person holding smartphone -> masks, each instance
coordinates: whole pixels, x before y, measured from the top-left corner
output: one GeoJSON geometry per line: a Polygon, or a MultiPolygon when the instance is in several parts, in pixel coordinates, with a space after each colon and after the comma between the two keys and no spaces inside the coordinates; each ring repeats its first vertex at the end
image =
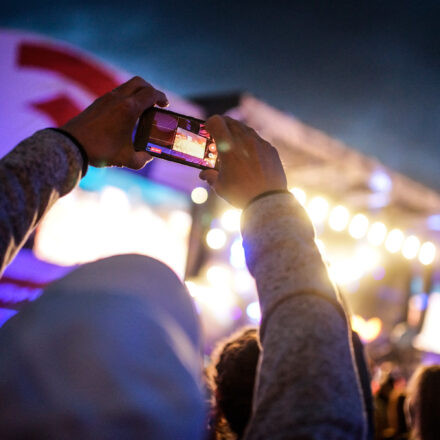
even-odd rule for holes
{"type": "Polygon", "coordinates": [[[286,177],[277,150],[258,136],[254,130],[228,117],[214,116],[207,121],[207,128],[217,143],[220,160],[219,170],[203,170],[199,176],[208,182],[217,194],[235,206],[242,209],[241,231],[248,269],[256,281],[262,316],[259,332],[262,349],[254,392],[253,409],[244,439],[364,439],[366,434],[366,423],[357,370],[354,363],[349,335],[350,327],[336,290],[329,278],[327,271],[315,242],[314,229],[304,209],[287,189],[286,177]]]}
{"type": "MultiPolygon", "coordinates": [[[[260,334],[262,353],[257,376],[252,415],[244,439],[363,439],[365,434],[365,420],[357,373],[351,353],[348,322],[314,241],[314,230],[303,208],[287,190],[286,177],[276,149],[243,124],[226,117],[212,116],[205,125],[216,143],[220,160],[218,169],[203,170],[199,176],[208,182],[221,198],[242,209],[242,234],[248,268],[256,280],[262,315],[260,334]]],[[[0,270],[4,269],[43,215],[57,199],[75,188],[88,163],[97,166],[127,166],[140,169],[151,157],[145,151],[135,152],[130,138],[137,119],[145,109],[154,105],[166,105],[166,97],[139,78],[135,78],[98,100],[82,113],[62,127],[62,131],[44,130],[25,140],[0,162],[0,178],[5,184],[0,191],[0,270]]]]}
{"type": "Polygon", "coordinates": [[[166,95],[153,87],[140,77],[135,77],[98,99],[94,103],[59,129],[45,129],[24,140],[8,154],[0,160],[0,181],[2,185],[0,191],[0,275],[26,241],[43,216],[58,199],[75,188],[86,172],[89,164],[97,167],[116,166],[140,169],[153,158],[146,152],[133,150],[132,135],[136,122],[144,110],[155,105],[168,106],[166,95]]]}

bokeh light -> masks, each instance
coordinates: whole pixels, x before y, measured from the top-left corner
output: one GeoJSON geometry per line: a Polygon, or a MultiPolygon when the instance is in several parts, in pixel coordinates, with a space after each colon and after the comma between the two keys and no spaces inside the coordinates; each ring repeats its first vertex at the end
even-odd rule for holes
{"type": "Polygon", "coordinates": [[[371,176],[369,181],[369,185],[372,190],[376,192],[390,192],[392,188],[392,180],[386,171],[380,169],[374,171],[371,176]]]}
{"type": "Polygon", "coordinates": [[[395,253],[399,251],[401,248],[404,240],[404,236],[403,232],[399,229],[392,229],[394,230],[390,231],[386,239],[385,244],[386,249],[391,253],[395,253]]]}
{"type": "Polygon", "coordinates": [[[211,316],[215,318],[215,320],[225,326],[231,325],[233,320],[233,309],[236,305],[236,301],[235,296],[231,290],[223,286],[217,287],[201,284],[191,281],[186,281],[186,285],[191,295],[196,302],[196,305],[199,311],[201,311],[202,315],[207,312],[211,316]]]}
{"type": "Polygon", "coordinates": [[[354,258],[357,263],[362,266],[365,272],[370,271],[376,268],[381,262],[381,255],[379,251],[375,248],[366,245],[362,245],[356,250],[354,258]]]}
{"type": "Polygon", "coordinates": [[[248,305],[246,309],[246,313],[250,320],[255,323],[259,323],[259,322],[261,318],[261,312],[260,307],[258,301],[254,301],[248,305]]]}
{"type": "Polygon", "coordinates": [[[387,233],[387,229],[384,223],[377,221],[372,224],[369,230],[367,235],[367,239],[369,243],[375,246],[380,246],[384,241],[387,233]]]}
{"type": "Polygon", "coordinates": [[[242,298],[246,299],[254,296],[256,292],[256,287],[254,278],[250,274],[245,268],[240,270],[236,270],[234,274],[233,281],[233,285],[234,289],[242,298]]]}
{"type": "Polygon", "coordinates": [[[230,248],[230,256],[229,260],[232,266],[238,269],[246,267],[245,255],[243,247],[241,238],[236,238],[233,242],[230,248]]]}
{"type": "Polygon", "coordinates": [[[166,263],[180,276],[184,275],[188,248],[187,239],[192,217],[187,212],[180,210],[171,210],[162,205],[160,210],[154,210],[142,200],[134,197],[131,200],[121,188],[110,186],[104,186],[101,192],[86,191],[78,188],[58,201],[41,221],[35,241],[34,253],[39,258],[58,265],[70,265],[81,264],[114,255],[132,253],[150,256],[166,263]],[[152,233],[141,233],[146,228],[152,233]]]}
{"type": "Polygon", "coordinates": [[[222,215],[220,220],[221,224],[226,230],[232,232],[241,230],[240,229],[240,223],[241,213],[242,211],[238,209],[231,209],[233,208],[226,210],[222,215]]]}
{"type": "Polygon", "coordinates": [[[317,196],[310,200],[307,206],[306,210],[313,223],[318,224],[322,223],[326,219],[328,212],[329,208],[329,204],[327,200],[321,196],[317,196]]]}
{"type": "Polygon", "coordinates": [[[350,215],[348,209],[341,205],[339,205],[332,209],[330,214],[329,221],[329,226],[334,230],[339,232],[344,230],[347,226],[349,219],[350,215]]]}
{"type": "Polygon", "coordinates": [[[409,259],[413,259],[417,256],[420,246],[420,241],[415,235],[411,235],[406,238],[403,244],[402,249],[402,253],[405,258],[411,260],[409,259]]]}
{"type": "Polygon", "coordinates": [[[217,287],[221,286],[224,287],[229,287],[231,283],[232,274],[230,269],[224,265],[213,265],[208,268],[206,273],[206,277],[208,281],[212,286],[217,287]]]}
{"type": "Polygon", "coordinates": [[[435,245],[431,242],[424,242],[420,249],[419,256],[419,261],[424,265],[428,265],[432,263],[434,261],[436,253],[436,249],[435,245]]]}
{"type": "Polygon", "coordinates": [[[178,231],[180,235],[185,236],[189,234],[191,228],[192,222],[192,218],[190,214],[184,211],[179,210],[175,210],[170,213],[167,222],[171,229],[178,231]]]}
{"type": "Polygon", "coordinates": [[[201,187],[197,187],[193,189],[191,193],[191,197],[192,201],[196,204],[202,204],[206,202],[208,198],[208,192],[205,188],[201,187]]]}
{"type": "Polygon", "coordinates": [[[353,218],[350,223],[349,229],[349,233],[352,237],[356,239],[360,239],[364,237],[366,234],[368,229],[369,221],[367,217],[363,214],[356,214],[353,218]]]}
{"type": "Polygon", "coordinates": [[[342,286],[346,286],[359,280],[363,275],[363,269],[355,259],[346,257],[348,258],[336,259],[328,266],[328,271],[331,278],[337,285],[342,286]]]}
{"type": "Polygon", "coordinates": [[[378,267],[374,270],[372,275],[373,277],[376,281],[380,281],[383,280],[386,274],[385,268],[381,266],[379,267],[378,267]]]}
{"type": "Polygon", "coordinates": [[[295,197],[300,204],[304,206],[306,202],[307,198],[306,194],[304,190],[298,187],[294,187],[289,190],[295,197]]]}
{"type": "Polygon", "coordinates": [[[206,242],[208,246],[212,249],[216,250],[220,249],[224,247],[227,239],[226,234],[222,229],[218,228],[212,228],[214,229],[209,230],[206,236],[206,242]]]}
{"type": "Polygon", "coordinates": [[[440,214],[435,214],[428,217],[426,223],[429,229],[436,231],[440,231],[440,214]]]}
{"type": "Polygon", "coordinates": [[[362,341],[367,342],[371,342],[375,340],[379,336],[382,329],[382,321],[376,317],[366,320],[359,315],[353,315],[351,319],[351,325],[353,330],[358,334],[362,341]]]}

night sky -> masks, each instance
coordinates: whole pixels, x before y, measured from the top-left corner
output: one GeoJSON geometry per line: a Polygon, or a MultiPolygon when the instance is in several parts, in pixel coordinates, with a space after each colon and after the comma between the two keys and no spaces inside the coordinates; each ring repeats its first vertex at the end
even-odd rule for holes
{"type": "Polygon", "coordinates": [[[34,31],[72,43],[134,74],[139,74],[154,83],[184,96],[204,95],[219,92],[246,91],[347,143],[362,152],[378,158],[387,165],[438,190],[440,184],[440,1],[387,1],[351,2],[313,1],[306,2],[252,1],[206,1],[179,2],[166,0],[137,2],[130,0],[118,3],[100,2],[95,0],[70,2],[59,0],[55,2],[24,1],[2,2],[0,9],[0,26],[34,31]]]}

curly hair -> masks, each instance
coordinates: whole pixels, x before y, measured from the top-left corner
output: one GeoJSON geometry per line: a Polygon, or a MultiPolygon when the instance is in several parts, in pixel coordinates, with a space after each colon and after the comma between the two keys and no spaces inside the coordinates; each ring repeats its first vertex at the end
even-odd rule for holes
{"type": "Polygon", "coordinates": [[[218,344],[211,357],[212,361],[207,371],[208,380],[212,393],[212,402],[215,419],[214,427],[217,439],[241,439],[251,416],[253,394],[257,367],[260,351],[257,329],[247,327],[238,331],[225,340],[218,344]]]}

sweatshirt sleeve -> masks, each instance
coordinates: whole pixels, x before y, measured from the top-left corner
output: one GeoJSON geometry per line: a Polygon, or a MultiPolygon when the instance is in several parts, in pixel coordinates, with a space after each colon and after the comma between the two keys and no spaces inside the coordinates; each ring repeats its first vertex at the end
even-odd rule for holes
{"type": "Polygon", "coordinates": [[[357,374],[353,359],[346,317],[314,241],[314,230],[304,210],[290,194],[277,194],[264,197],[252,203],[243,213],[242,226],[243,241],[248,267],[256,281],[262,315],[260,334],[262,349],[257,376],[252,415],[245,436],[246,440],[267,439],[312,439],[316,440],[349,439],[358,440],[364,438],[365,424],[363,408],[357,374]]]}
{"type": "Polygon", "coordinates": [[[73,142],[61,133],[47,129],[39,131],[23,141],[4,157],[0,161],[0,276],[32,232],[42,217],[59,198],[69,192],[79,183],[83,162],[82,156],[73,142]]]}

